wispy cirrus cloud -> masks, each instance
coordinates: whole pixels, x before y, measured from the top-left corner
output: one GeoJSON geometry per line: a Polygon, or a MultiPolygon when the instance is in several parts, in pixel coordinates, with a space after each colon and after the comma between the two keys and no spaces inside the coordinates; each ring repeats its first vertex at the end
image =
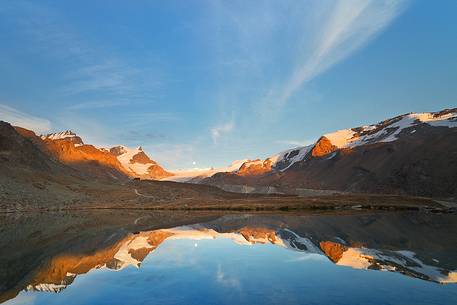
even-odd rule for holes
{"type": "Polygon", "coordinates": [[[283,144],[285,145],[297,147],[302,146],[306,146],[314,143],[316,141],[314,140],[302,140],[304,141],[296,140],[279,140],[274,142],[278,144],[283,144]]]}
{"type": "Polygon", "coordinates": [[[0,103],[0,119],[9,123],[13,125],[23,127],[34,131],[37,133],[45,133],[51,129],[51,123],[49,120],[31,115],[20,111],[12,107],[0,103]]]}
{"type": "MultiPolygon", "coordinates": [[[[286,108],[290,99],[300,91],[301,103],[305,103],[308,97],[315,100],[319,93],[301,90],[309,82],[362,49],[389,26],[408,6],[409,0],[339,0],[317,1],[257,1],[253,4],[235,0],[230,2],[216,1],[212,2],[209,21],[211,23],[202,30],[204,37],[211,37],[209,48],[214,53],[213,72],[223,81],[212,100],[216,100],[222,117],[228,112],[236,113],[240,130],[251,128],[263,130],[268,126],[273,126],[286,108]],[[260,119],[254,126],[252,123],[253,114],[260,119]]],[[[217,127],[211,129],[213,142],[217,142],[223,132],[217,127]]]]}
{"type": "Polygon", "coordinates": [[[283,88],[279,96],[279,104],[282,105],[305,83],[309,81],[349,56],[362,47],[389,25],[403,10],[408,2],[404,0],[336,0],[330,8],[324,11],[322,18],[319,18],[316,28],[320,38],[316,39],[310,54],[303,55],[298,57],[297,64],[290,77],[283,88]]]}

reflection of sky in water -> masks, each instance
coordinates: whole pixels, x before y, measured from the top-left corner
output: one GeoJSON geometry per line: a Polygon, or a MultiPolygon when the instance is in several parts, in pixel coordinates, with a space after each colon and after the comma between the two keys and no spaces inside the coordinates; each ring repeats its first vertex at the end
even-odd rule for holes
{"type": "Polygon", "coordinates": [[[457,304],[457,285],[441,285],[412,278],[396,273],[354,269],[335,265],[324,256],[293,251],[274,245],[239,245],[228,239],[216,239],[214,240],[167,240],[157,249],[148,255],[139,270],[131,266],[118,272],[106,269],[94,270],[85,275],[78,276],[72,285],[58,294],[38,292],[23,292],[15,299],[5,304],[111,304],[298,304],[441,304],[457,304]]]}

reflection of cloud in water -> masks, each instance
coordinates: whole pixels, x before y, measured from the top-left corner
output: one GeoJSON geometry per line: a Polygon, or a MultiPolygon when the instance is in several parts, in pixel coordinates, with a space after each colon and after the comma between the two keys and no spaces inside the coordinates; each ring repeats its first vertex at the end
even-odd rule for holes
{"type": "Polygon", "coordinates": [[[291,262],[310,261],[328,261],[327,257],[322,255],[323,254],[305,253],[301,254],[303,255],[289,259],[285,260],[285,262],[291,262]]]}
{"type": "Polygon", "coordinates": [[[238,289],[241,287],[239,279],[235,278],[236,277],[226,275],[222,270],[222,268],[220,264],[219,263],[218,268],[216,275],[216,281],[222,285],[225,286],[238,289]]]}

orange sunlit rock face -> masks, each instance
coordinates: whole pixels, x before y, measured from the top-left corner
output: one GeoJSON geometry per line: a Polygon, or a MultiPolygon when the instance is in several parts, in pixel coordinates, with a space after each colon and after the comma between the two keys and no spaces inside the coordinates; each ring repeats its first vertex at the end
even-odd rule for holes
{"type": "Polygon", "coordinates": [[[101,266],[112,260],[115,254],[119,249],[121,244],[123,244],[126,240],[122,240],[114,245],[104,249],[98,249],[95,253],[88,255],[70,255],[72,254],[58,256],[53,258],[47,263],[45,267],[38,271],[29,285],[34,285],[42,283],[53,284],[60,284],[68,274],[83,274],[99,266],[101,266]]]}
{"type": "Polygon", "coordinates": [[[272,171],[272,161],[269,159],[262,161],[258,159],[257,160],[244,162],[239,169],[237,173],[237,174],[241,176],[258,175],[264,174],[272,171]]]}
{"type": "Polygon", "coordinates": [[[44,140],[45,145],[54,157],[61,162],[67,164],[74,166],[82,167],[91,174],[99,175],[100,171],[94,167],[98,165],[112,169],[116,176],[128,175],[126,171],[114,155],[107,151],[98,149],[91,145],[84,144],[76,147],[73,142],[65,139],[59,140],[44,140]]]}
{"type": "Polygon", "coordinates": [[[329,241],[323,241],[321,242],[320,243],[320,247],[327,257],[328,257],[335,263],[339,261],[343,255],[343,254],[347,249],[344,245],[337,243],[329,241]]]}
{"type": "Polygon", "coordinates": [[[331,142],[331,141],[324,136],[322,136],[316,143],[314,147],[311,152],[312,157],[321,157],[333,152],[337,150],[338,148],[334,145],[331,142]]]}
{"type": "Polygon", "coordinates": [[[269,242],[274,244],[278,242],[279,240],[274,230],[263,228],[255,228],[243,227],[238,231],[248,242],[255,243],[260,243],[264,244],[269,242]]]}
{"type": "Polygon", "coordinates": [[[129,161],[130,164],[150,165],[143,174],[138,174],[127,168],[119,161],[118,157],[122,152],[122,147],[115,147],[109,150],[96,148],[92,145],[84,144],[81,138],[69,131],[60,133],[58,138],[55,134],[39,137],[32,131],[19,127],[15,127],[17,132],[30,140],[35,144],[44,152],[49,155],[54,159],[87,174],[98,177],[119,179],[129,177],[148,179],[160,179],[174,175],[165,170],[153,160],[148,157],[141,149],[129,161]]]}
{"type": "Polygon", "coordinates": [[[172,233],[160,230],[157,230],[128,236],[122,239],[110,247],[99,249],[94,253],[82,255],[65,254],[52,258],[43,268],[38,271],[29,284],[31,286],[38,285],[42,283],[51,284],[61,284],[69,274],[76,275],[85,274],[91,270],[105,266],[109,268],[116,269],[116,255],[120,250],[122,246],[127,246],[131,257],[141,263],[149,253],[157,248],[164,240],[173,235],[172,233]],[[142,246],[137,248],[133,246],[129,249],[129,244],[135,241],[136,237],[145,237],[148,242],[142,246]]]}
{"type": "Polygon", "coordinates": [[[140,152],[136,154],[131,158],[130,162],[133,163],[147,164],[150,163],[156,164],[156,162],[152,160],[142,151],[140,151],[140,152]]]}
{"type": "Polygon", "coordinates": [[[17,132],[30,140],[35,144],[45,153],[60,162],[76,169],[84,173],[98,177],[111,178],[115,177],[118,178],[127,177],[127,172],[122,166],[115,156],[108,151],[97,148],[91,145],[83,144],[82,139],[76,136],[58,139],[54,139],[45,137],[41,138],[37,136],[34,132],[20,127],[15,127],[17,132]]]}

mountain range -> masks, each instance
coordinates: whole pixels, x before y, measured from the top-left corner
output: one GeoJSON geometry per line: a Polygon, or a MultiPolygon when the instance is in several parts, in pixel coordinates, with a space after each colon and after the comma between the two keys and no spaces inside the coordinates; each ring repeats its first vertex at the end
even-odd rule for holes
{"type": "Polygon", "coordinates": [[[376,124],[346,129],[323,135],[313,144],[288,150],[262,160],[247,161],[237,170],[230,172],[220,172],[204,179],[200,183],[215,185],[227,189],[231,186],[250,186],[253,191],[265,186],[274,187],[275,191],[298,193],[308,190],[332,190],[350,192],[405,194],[432,197],[456,197],[457,190],[457,109],[447,109],[439,112],[425,113],[409,113],[385,120],[376,124]]]}
{"type": "Polygon", "coordinates": [[[170,172],[151,159],[141,147],[131,148],[121,145],[108,148],[100,148],[86,143],[75,133],[68,131],[38,136],[33,132],[18,126],[13,127],[8,122],[0,122],[0,169],[7,174],[0,176],[0,200],[20,201],[32,189],[46,189],[52,197],[54,192],[71,201],[73,190],[93,181],[122,184],[132,179],[143,180],[163,180],[215,186],[227,191],[245,193],[279,193],[299,195],[343,193],[361,193],[394,194],[454,199],[457,195],[457,108],[437,112],[404,114],[375,124],[341,130],[323,135],[313,144],[287,150],[264,159],[235,161],[226,168],[170,172]]]}

